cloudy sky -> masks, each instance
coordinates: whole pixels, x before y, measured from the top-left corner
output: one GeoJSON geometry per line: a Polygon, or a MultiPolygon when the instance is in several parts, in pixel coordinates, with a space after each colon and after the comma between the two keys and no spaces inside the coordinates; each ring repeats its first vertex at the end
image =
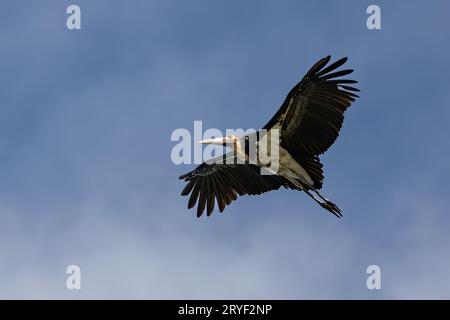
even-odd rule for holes
{"type": "Polygon", "coordinates": [[[0,259],[0,298],[326,298],[450,298],[450,169],[450,90],[449,1],[376,1],[382,11],[382,30],[367,30],[367,1],[252,1],[68,1],[52,0],[35,2],[4,0],[0,14],[0,259]],[[202,120],[204,128],[252,128],[264,125],[279,106],[289,90],[316,60],[330,54],[336,59],[349,55],[348,66],[355,69],[354,78],[360,81],[361,97],[348,111],[340,139],[322,159],[326,176],[323,192],[342,208],[345,218],[338,220],[297,191],[279,191],[256,197],[242,197],[223,212],[197,219],[194,211],[186,210],[187,198],[178,196],[184,184],[176,178],[194,165],[175,166],[170,159],[172,130],[179,128],[193,129],[194,120],[202,120]],[[82,30],[69,31],[66,27],[66,7],[78,3],[82,13],[82,30]],[[82,271],[82,290],[66,289],[67,265],[78,264],[82,271]],[[366,267],[375,264],[382,268],[381,290],[366,289],[366,267]]]}

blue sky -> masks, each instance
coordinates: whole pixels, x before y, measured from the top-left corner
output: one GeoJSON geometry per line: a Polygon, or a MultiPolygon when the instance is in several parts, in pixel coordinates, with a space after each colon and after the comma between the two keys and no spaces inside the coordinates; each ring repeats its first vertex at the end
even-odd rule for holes
{"type": "Polygon", "coordinates": [[[326,298],[450,298],[450,243],[449,186],[450,86],[448,2],[396,1],[376,1],[382,11],[382,30],[372,31],[365,28],[369,1],[248,1],[61,1],[6,1],[0,13],[0,220],[0,298],[326,298]],[[322,159],[326,176],[323,192],[341,207],[345,218],[337,220],[300,192],[278,191],[258,197],[242,197],[220,214],[198,220],[186,207],[188,199],[178,196],[184,184],[176,178],[194,166],[174,166],[170,158],[172,131],[177,128],[193,128],[193,120],[202,120],[204,128],[253,128],[264,125],[281,104],[288,91],[316,60],[330,53],[335,59],[349,55],[348,66],[355,69],[354,78],[360,81],[361,97],[349,110],[339,140],[322,159]],[[67,265],[78,264],[82,271],[82,289],[74,292],[65,288],[67,265]],[[66,30],[66,6],[78,3],[82,12],[82,30],[66,30]],[[366,289],[366,267],[374,263],[382,267],[382,290],[366,289]]]}

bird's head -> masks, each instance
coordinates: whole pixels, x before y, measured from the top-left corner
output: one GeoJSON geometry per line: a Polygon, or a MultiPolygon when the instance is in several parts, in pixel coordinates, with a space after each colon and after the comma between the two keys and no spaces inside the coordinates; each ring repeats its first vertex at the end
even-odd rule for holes
{"type": "Polygon", "coordinates": [[[256,139],[256,133],[252,134],[247,134],[242,136],[228,135],[223,137],[204,140],[197,142],[203,144],[209,144],[218,145],[231,148],[239,158],[247,159],[252,145],[256,146],[254,139],[256,139]]]}

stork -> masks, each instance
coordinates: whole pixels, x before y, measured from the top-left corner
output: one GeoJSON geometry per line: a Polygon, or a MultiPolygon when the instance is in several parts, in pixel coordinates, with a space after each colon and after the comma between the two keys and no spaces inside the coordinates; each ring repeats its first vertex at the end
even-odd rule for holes
{"type": "Polygon", "coordinates": [[[319,156],[326,152],[338,137],[344,118],[344,112],[358,96],[354,92],[360,91],[353,86],[358,81],[340,78],[354,72],[350,69],[335,71],[347,61],[346,57],[327,66],[331,57],[327,56],[314,64],[300,81],[290,91],[280,108],[260,132],[239,136],[232,135],[199,141],[200,143],[227,146],[232,150],[223,155],[204,162],[194,170],[179,177],[187,182],[181,194],[186,197],[189,193],[188,210],[197,204],[197,217],[201,216],[205,210],[208,216],[212,214],[216,201],[220,212],[240,195],[257,195],[281,188],[303,191],[322,207],[339,218],[343,216],[338,206],[318,193],[323,184],[324,176],[319,156]],[[261,152],[264,146],[277,147],[277,165],[274,171],[272,162],[258,156],[262,154],[271,154],[267,147],[261,152]],[[263,144],[263,140],[271,142],[263,144]]]}

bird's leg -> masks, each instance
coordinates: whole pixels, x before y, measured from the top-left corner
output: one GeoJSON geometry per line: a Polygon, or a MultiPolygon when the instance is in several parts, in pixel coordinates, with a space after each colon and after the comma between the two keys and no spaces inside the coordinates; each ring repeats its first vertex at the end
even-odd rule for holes
{"type": "Polygon", "coordinates": [[[341,211],[336,204],[335,204],[331,201],[323,197],[317,190],[313,189],[314,193],[318,195],[326,204],[327,206],[333,210],[333,214],[338,213],[336,214],[340,217],[342,217],[341,211]]]}
{"type": "Polygon", "coordinates": [[[306,189],[303,189],[304,192],[309,196],[316,202],[320,205],[322,206],[322,202],[318,200],[315,196],[306,189]]]}
{"type": "Polygon", "coordinates": [[[303,191],[307,194],[322,207],[324,208],[339,218],[343,217],[342,216],[340,209],[332,202],[328,200],[319,194],[317,191],[313,189],[314,193],[318,195],[323,201],[323,202],[317,199],[312,193],[305,189],[303,191]]]}
{"type": "Polygon", "coordinates": [[[313,189],[311,190],[315,192],[314,193],[320,197],[323,201],[329,201],[329,200],[323,197],[317,190],[313,189]]]}

